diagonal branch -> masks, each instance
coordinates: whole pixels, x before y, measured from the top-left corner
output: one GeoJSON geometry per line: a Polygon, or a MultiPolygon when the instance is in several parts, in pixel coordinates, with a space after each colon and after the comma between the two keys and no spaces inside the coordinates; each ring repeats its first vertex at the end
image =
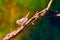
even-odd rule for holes
{"type": "Polygon", "coordinates": [[[19,34],[25,27],[30,25],[35,22],[38,18],[41,18],[46,15],[46,14],[49,10],[53,1],[54,0],[50,0],[49,4],[48,4],[47,8],[46,8],[39,12],[34,15],[33,16],[33,17],[28,20],[25,24],[16,30],[15,30],[12,32],[7,34],[3,39],[4,40],[9,40],[13,37],[19,34]]]}

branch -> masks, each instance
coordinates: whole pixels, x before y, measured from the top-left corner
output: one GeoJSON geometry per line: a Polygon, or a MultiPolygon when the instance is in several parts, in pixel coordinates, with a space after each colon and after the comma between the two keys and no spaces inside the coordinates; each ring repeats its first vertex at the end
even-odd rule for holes
{"type": "Polygon", "coordinates": [[[33,14],[33,17],[28,20],[25,24],[16,30],[15,30],[12,32],[7,34],[3,39],[4,40],[9,40],[13,37],[19,34],[25,27],[30,25],[36,21],[37,19],[42,17],[46,15],[46,14],[49,10],[53,1],[54,0],[50,0],[49,4],[48,4],[47,8],[46,8],[41,11],[37,13],[36,12],[34,16],[33,14]]]}

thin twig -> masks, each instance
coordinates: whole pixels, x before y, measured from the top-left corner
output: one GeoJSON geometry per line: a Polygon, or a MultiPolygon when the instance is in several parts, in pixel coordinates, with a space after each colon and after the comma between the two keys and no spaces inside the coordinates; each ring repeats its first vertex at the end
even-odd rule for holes
{"type": "Polygon", "coordinates": [[[47,8],[46,8],[39,12],[34,15],[33,16],[33,17],[28,20],[25,24],[16,30],[15,30],[12,32],[7,34],[3,39],[4,40],[9,40],[13,37],[20,33],[26,26],[31,24],[35,22],[37,19],[42,17],[45,16],[47,11],[49,11],[50,8],[53,0],[50,0],[49,4],[48,4],[47,8]]]}

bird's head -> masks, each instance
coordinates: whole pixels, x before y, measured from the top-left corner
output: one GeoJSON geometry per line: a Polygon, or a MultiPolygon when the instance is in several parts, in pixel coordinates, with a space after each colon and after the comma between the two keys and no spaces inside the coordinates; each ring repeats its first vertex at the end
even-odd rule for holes
{"type": "Polygon", "coordinates": [[[17,20],[16,23],[19,24],[20,24],[19,20],[17,20]]]}

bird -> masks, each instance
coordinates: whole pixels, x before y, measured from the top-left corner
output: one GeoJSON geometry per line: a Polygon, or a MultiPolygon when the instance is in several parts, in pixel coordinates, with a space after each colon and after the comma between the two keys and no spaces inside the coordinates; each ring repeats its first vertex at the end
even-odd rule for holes
{"type": "Polygon", "coordinates": [[[16,23],[22,26],[28,21],[28,16],[30,13],[29,11],[26,16],[16,21],[16,23]]]}

